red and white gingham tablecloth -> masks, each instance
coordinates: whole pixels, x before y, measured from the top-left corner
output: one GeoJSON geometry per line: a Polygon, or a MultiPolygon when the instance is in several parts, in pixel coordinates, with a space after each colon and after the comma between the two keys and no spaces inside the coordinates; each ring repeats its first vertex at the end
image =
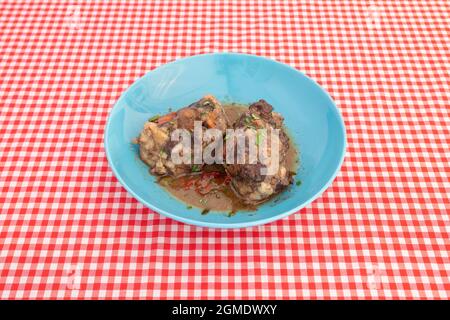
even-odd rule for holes
{"type": "Polygon", "coordinates": [[[450,295],[449,191],[450,93],[449,82],[450,30],[448,1],[253,1],[92,1],[62,2],[0,1],[0,299],[11,299],[196,298],[375,299],[448,299],[450,295]],[[175,59],[201,53],[231,51],[258,54],[290,64],[318,81],[334,98],[343,114],[348,134],[348,150],[342,171],[322,197],[290,217],[267,225],[239,230],[212,230],[186,225],[166,218],[146,208],[128,194],[109,169],[103,146],[103,133],[108,114],[120,94],[135,80],[151,69],[175,59]]]}

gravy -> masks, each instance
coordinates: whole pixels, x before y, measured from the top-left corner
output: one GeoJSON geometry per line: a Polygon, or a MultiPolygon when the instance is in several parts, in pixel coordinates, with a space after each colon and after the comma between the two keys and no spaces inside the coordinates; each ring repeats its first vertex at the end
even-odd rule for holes
{"type": "MultiPolygon", "coordinates": [[[[257,209],[257,205],[252,205],[244,203],[240,198],[236,196],[229,183],[229,180],[222,165],[205,165],[203,172],[189,174],[179,177],[166,176],[159,178],[158,183],[164,188],[173,196],[186,204],[188,209],[195,207],[202,209],[202,214],[207,214],[210,210],[217,211],[227,212],[231,215],[240,210],[247,211],[253,211],[257,209]]],[[[230,123],[234,123],[248,107],[246,106],[235,104],[224,105],[225,113],[230,123]]],[[[292,172],[296,172],[298,165],[298,153],[296,148],[291,139],[289,139],[289,149],[287,153],[287,169],[292,172]]]]}

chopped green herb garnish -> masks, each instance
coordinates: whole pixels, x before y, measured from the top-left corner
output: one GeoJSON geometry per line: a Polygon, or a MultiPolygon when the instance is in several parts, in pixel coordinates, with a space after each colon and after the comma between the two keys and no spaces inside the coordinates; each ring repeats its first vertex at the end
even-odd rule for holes
{"type": "Polygon", "coordinates": [[[211,101],[207,100],[203,102],[203,106],[206,107],[212,106],[212,105],[211,101]]]}
{"type": "Polygon", "coordinates": [[[232,211],[228,212],[228,215],[226,216],[231,217],[235,215],[236,215],[236,211],[232,211]]]}
{"type": "Polygon", "coordinates": [[[261,118],[257,115],[252,113],[251,116],[253,119],[258,120],[261,118]]]}
{"type": "Polygon", "coordinates": [[[200,166],[196,164],[194,164],[193,166],[192,164],[191,171],[192,172],[199,172],[200,170],[200,166]]]}
{"type": "Polygon", "coordinates": [[[158,114],[156,115],[155,115],[148,119],[149,122],[153,122],[160,118],[160,115],[158,114]]]}
{"type": "Polygon", "coordinates": [[[260,145],[261,141],[262,142],[265,135],[265,132],[260,130],[258,130],[256,136],[256,145],[260,145]]]}
{"type": "Polygon", "coordinates": [[[296,183],[297,186],[300,186],[302,184],[301,180],[297,180],[296,183]]]}
{"type": "Polygon", "coordinates": [[[207,215],[205,214],[209,213],[210,210],[208,209],[202,209],[204,210],[200,213],[203,215],[207,215]]]}
{"type": "Polygon", "coordinates": [[[193,207],[189,205],[190,206],[187,206],[188,211],[189,210],[193,208],[193,207]]]}
{"type": "Polygon", "coordinates": [[[255,129],[256,129],[256,128],[252,121],[254,120],[249,116],[246,116],[244,119],[244,125],[246,128],[255,129]]]}

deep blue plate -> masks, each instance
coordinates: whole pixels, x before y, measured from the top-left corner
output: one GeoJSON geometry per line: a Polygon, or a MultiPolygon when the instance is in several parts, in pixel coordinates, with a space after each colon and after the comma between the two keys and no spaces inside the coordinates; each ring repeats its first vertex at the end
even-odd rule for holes
{"type": "Polygon", "coordinates": [[[182,222],[205,227],[238,228],[259,225],[283,218],[290,214],[298,211],[315,199],[329,186],[339,171],[344,158],[346,143],[344,123],[335,104],[327,93],[315,82],[302,73],[287,65],[261,57],[251,55],[230,53],[200,55],[178,60],[160,67],[146,74],[125,91],[112,109],[106,126],[104,143],[108,160],[114,173],[123,186],[139,201],[148,207],[166,216],[182,222]],[[212,94],[223,102],[236,102],[245,104],[264,99],[274,106],[275,110],[285,116],[285,124],[300,151],[300,165],[295,181],[302,181],[299,187],[295,184],[277,198],[261,206],[254,212],[239,212],[230,218],[226,212],[212,212],[202,216],[200,209],[187,209],[185,204],[174,198],[155,182],[155,178],[148,173],[148,167],[139,159],[137,146],[131,144],[132,139],[138,136],[145,122],[153,115],[166,113],[170,107],[176,110],[197,100],[206,94],[212,94]]]}

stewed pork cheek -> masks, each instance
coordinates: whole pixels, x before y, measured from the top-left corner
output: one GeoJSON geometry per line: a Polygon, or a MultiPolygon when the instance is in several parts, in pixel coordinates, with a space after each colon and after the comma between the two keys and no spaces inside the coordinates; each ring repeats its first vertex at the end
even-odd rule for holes
{"type": "MultiPolygon", "coordinates": [[[[234,123],[234,129],[243,129],[246,137],[253,135],[254,139],[250,142],[246,143],[244,151],[245,159],[249,159],[250,143],[255,143],[259,146],[263,141],[267,148],[267,154],[270,155],[278,150],[272,150],[271,137],[271,132],[275,129],[279,129],[278,158],[279,165],[277,170],[268,174],[261,173],[262,168],[268,168],[270,161],[262,161],[259,156],[257,161],[251,164],[247,161],[243,164],[236,163],[232,164],[226,163],[225,167],[227,172],[231,178],[231,184],[234,191],[244,202],[256,204],[262,202],[279,193],[293,182],[292,173],[288,171],[287,167],[286,158],[289,148],[289,139],[283,128],[283,117],[279,114],[273,111],[273,107],[264,100],[259,100],[258,102],[251,104],[248,110],[242,114],[240,118],[234,123]]],[[[237,139],[233,139],[235,158],[237,157],[237,139]]]]}
{"type": "MultiPolygon", "coordinates": [[[[172,149],[181,145],[176,141],[172,141],[171,136],[172,132],[176,129],[187,129],[192,133],[194,130],[194,121],[201,121],[202,129],[214,128],[222,131],[224,135],[227,125],[227,120],[222,106],[215,97],[208,95],[198,101],[176,112],[172,112],[159,117],[150,118],[148,122],[145,123],[144,128],[136,140],[140,147],[140,157],[150,168],[150,172],[155,175],[161,176],[165,175],[176,176],[201,171],[203,164],[188,164],[175,164],[171,157],[172,149]]],[[[207,143],[204,140],[204,148],[207,143]]],[[[193,154],[193,146],[191,151],[193,154]]]]}

